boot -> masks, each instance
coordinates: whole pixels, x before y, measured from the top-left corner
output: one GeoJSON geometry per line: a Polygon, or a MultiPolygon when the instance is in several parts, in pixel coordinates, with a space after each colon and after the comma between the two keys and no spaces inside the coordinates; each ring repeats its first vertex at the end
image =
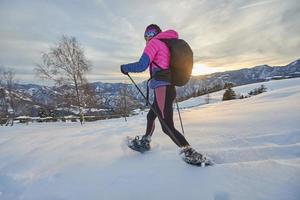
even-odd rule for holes
{"type": "Polygon", "coordinates": [[[183,147],[180,151],[180,153],[179,153],[184,161],[189,164],[201,166],[212,165],[213,163],[210,159],[200,153],[199,153],[194,149],[189,146],[185,147],[183,147]]]}
{"type": "Polygon", "coordinates": [[[143,153],[143,152],[148,151],[151,149],[150,143],[151,141],[150,137],[142,136],[141,140],[139,136],[137,136],[132,140],[130,141],[130,145],[129,145],[132,149],[143,153]]]}

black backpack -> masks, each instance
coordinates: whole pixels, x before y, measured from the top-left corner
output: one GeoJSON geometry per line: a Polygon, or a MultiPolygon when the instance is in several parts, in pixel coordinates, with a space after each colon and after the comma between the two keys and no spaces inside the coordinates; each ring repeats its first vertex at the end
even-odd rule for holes
{"type": "MultiPolygon", "coordinates": [[[[182,86],[186,84],[189,80],[191,76],[193,65],[193,52],[191,48],[186,41],[185,41],[181,39],[160,39],[160,41],[164,42],[167,46],[169,48],[170,54],[170,70],[171,71],[167,72],[169,78],[165,78],[167,73],[163,69],[161,74],[158,73],[156,79],[161,80],[165,79],[166,80],[170,79],[171,83],[177,86],[182,86]]],[[[157,65],[159,67],[156,63],[153,64],[157,65]]]]}

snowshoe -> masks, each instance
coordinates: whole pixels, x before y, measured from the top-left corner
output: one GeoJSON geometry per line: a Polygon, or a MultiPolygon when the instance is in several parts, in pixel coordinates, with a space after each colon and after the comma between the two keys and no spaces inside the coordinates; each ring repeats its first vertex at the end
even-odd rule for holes
{"type": "Polygon", "coordinates": [[[197,151],[190,147],[185,147],[180,150],[180,154],[182,158],[185,162],[189,164],[203,167],[207,166],[211,166],[215,164],[214,163],[210,158],[199,153],[197,151]]]}
{"type": "Polygon", "coordinates": [[[144,136],[140,139],[140,137],[138,136],[134,137],[136,138],[127,137],[128,143],[128,147],[132,149],[133,150],[137,151],[141,153],[143,153],[150,150],[151,149],[150,142],[151,140],[148,138],[144,136]]]}

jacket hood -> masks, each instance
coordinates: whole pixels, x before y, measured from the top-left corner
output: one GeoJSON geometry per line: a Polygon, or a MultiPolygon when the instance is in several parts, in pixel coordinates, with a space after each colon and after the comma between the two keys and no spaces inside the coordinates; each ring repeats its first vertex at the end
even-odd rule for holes
{"type": "Polygon", "coordinates": [[[162,32],[158,34],[158,35],[153,38],[157,39],[178,39],[178,33],[174,30],[168,30],[163,32],[162,32]]]}

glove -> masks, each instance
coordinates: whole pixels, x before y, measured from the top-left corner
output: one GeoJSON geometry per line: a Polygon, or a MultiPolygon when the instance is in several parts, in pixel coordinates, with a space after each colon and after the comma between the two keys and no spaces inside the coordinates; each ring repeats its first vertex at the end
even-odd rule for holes
{"type": "Polygon", "coordinates": [[[121,72],[125,75],[129,75],[127,74],[129,73],[124,70],[124,66],[122,64],[120,67],[121,72]]]}

